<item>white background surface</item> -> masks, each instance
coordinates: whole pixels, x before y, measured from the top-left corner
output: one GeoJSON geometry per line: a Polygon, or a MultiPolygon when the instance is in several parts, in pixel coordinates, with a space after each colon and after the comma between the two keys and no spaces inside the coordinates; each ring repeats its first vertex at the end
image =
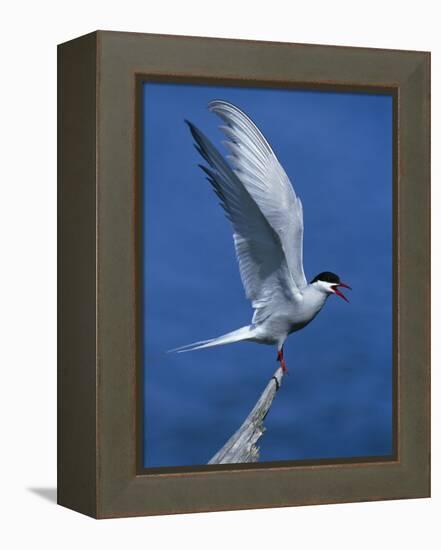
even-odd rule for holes
{"type": "Polygon", "coordinates": [[[1,339],[0,418],[1,426],[0,507],[0,547],[5,548],[115,548],[136,546],[154,548],[209,549],[241,547],[370,549],[397,548],[439,548],[441,500],[440,447],[440,296],[441,280],[439,248],[440,224],[439,158],[440,144],[440,19],[435,2],[341,1],[256,1],[222,0],[142,1],[50,1],[4,3],[1,10],[0,163],[0,307],[1,339]],[[432,50],[433,136],[433,426],[433,499],[387,502],[115,520],[95,521],[54,505],[56,477],[56,44],[96,29],[104,29],[298,42],[426,50],[432,50]]]}

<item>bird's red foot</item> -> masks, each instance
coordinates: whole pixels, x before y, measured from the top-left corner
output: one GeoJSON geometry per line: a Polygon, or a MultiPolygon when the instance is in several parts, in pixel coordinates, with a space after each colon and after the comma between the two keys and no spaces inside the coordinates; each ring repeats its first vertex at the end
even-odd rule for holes
{"type": "Polygon", "coordinates": [[[282,370],[282,371],[284,374],[288,372],[288,370],[286,366],[286,363],[284,359],[283,351],[278,351],[277,360],[278,362],[279,360],[282,370]]]}

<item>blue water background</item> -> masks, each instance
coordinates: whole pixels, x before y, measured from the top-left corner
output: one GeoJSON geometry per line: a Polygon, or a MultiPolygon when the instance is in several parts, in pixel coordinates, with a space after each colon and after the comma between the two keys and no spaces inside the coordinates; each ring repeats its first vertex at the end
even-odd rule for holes
{"type": "Polygon", "coordinates": [[[268,138],[303,202],[305,226],[304,249],[305,272],[309,281],[320,271],[332,270],[353,287],[350,304],[331,296],[322,312],[307,328],[288,337],[285,350],[289,372],[267,418],[267,431],[261,441],[261,461],[390,455],[392,451],[392,97],[385,95],[204,86],[181,84],[147,83],[143,84],[144,105],[144,184],[144,349],[145,383],[144,463],[146,467],[196,465],[205,464],[242,422],[276,367],[274,347],[243,343],[184,354],[166,354],[170,348],[223,334],[250,322],[252,310],[244,295],[235,258],[231,230],[215,196],[198,165],[201,161],[184,121],[185,117],[198,126],[224,152],[218,118],[207,111],[207,103],[215,97],[231,101],[248,113],[268,138]]]}

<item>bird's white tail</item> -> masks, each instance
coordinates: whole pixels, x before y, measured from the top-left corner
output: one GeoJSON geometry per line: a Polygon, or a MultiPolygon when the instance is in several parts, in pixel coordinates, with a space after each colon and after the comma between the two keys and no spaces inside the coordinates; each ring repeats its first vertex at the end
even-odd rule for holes
{"type": "Polygon", "coordinates": [[[206,348],[223,345],[253,339],[253,328],[250,326],[245,326],[216,338],[206,340],[197,342],[184,346],[170,350],[168,351],[181,353],[206,348]]]}

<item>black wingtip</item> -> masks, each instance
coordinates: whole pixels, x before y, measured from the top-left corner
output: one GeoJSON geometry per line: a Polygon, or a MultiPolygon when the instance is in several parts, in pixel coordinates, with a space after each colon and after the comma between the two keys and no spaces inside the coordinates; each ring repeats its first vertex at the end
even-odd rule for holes
{"type": "Polygon", "coordinates": [[[185,122],[189,128],[190,131],[192,136],[197,143],[200,144],[202,136],[200,131],[193,123],[186,119],[184,119],[185,122]]]}
{"type": "Polygon", "coordinates": [[[193,123],[187,119],[184,119],[184,122],[188,127],[193,137],[195,138],[197,131],[197,130],[193,123]]]}
{"type": "Polygon", "coordinates": [[[194,135],[194,134],[197,130],[196,126],[190,121],[188,119],[184,119],[184,123],[188,126],[192,134],[194,135]]]}

